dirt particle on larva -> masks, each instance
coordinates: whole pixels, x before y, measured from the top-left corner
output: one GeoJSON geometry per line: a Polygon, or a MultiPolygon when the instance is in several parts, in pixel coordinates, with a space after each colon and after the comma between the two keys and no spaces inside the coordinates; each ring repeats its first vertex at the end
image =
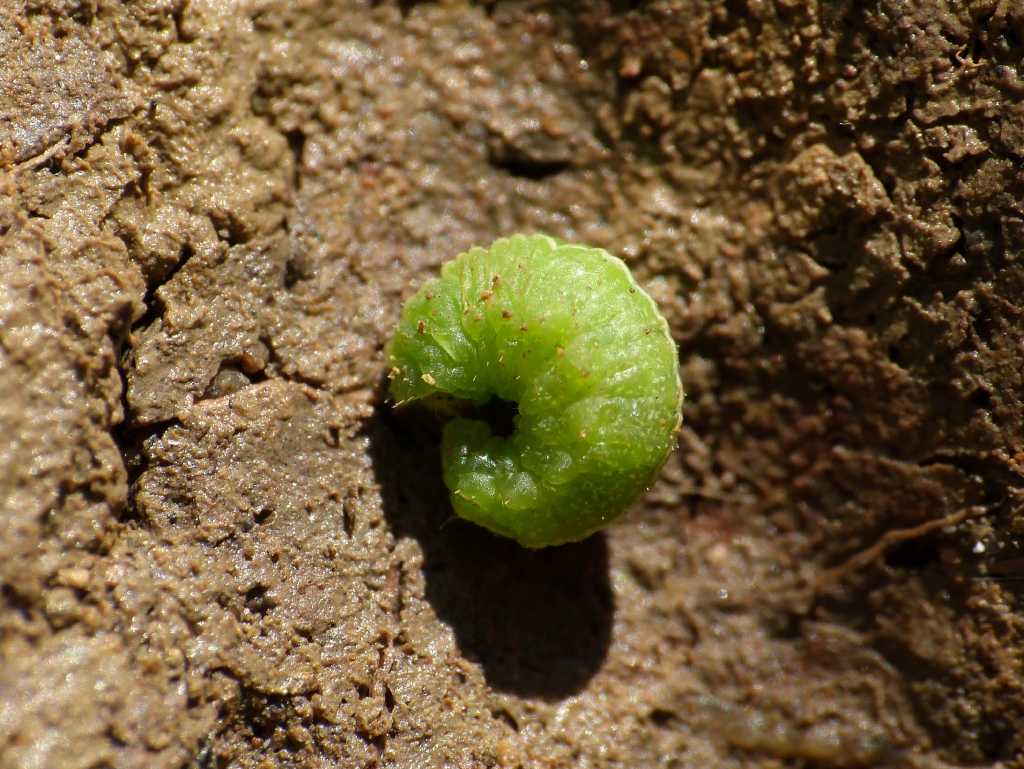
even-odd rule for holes
{"type": "Polygon", "coordinates": [[[437,383],[433,376],[429,373],[425,373],[420,377],[425,383],[431,386],[436,386],[437,383]]]}
{"type": "Polygon", "coordinates": [[[651,334],[652,333],[652,329],[650,328],[645,328],[644,331],[644,335],[646,336],[651,334]]]}
{"type": "Polygon", "coordinates": [[[502,318],[507,319],[511,318],[512,317],[512,313],[510,310],[506,309],[502,311],[502,318]]]}
{"type": "Polygon", "coordinates": [[[417,321],[417,330],[419,334],[425,334],[426,328],[426,323],[422,320],[417,321]]]}
{"type": "Polygon", "coordinates": [[[628,290],[630,294],[635,294],[636,292],[636,288],[634,287],[630,287],[628,290]]]}
{"type": "Polygon", "coordinates": [[[493,291],[488,289],[481,292],[480,297],[480,301],[486,302],[488,300],[493,296],[493,291]]]}

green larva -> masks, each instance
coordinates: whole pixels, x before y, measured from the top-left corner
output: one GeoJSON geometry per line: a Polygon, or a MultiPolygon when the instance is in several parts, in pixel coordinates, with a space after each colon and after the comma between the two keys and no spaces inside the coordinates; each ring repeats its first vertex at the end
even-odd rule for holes
{"type": "Polygon", "coordinates": [[[405,305],[398,328],[385,350],[391,369],[390,393],[399,406],[418,400],[437,407],[459,401],[472,409],[496,398],[518,405],[511,436],[494,435],[487,421],[459,416],[446,423],[442,439],[442,471],[457,515],[533,548],[583,539],[612,520],[649,487],[674,446],[681,417],[682,392],[675,345],[653,300],[638,286],[625,264],[602,249],[564,243],[544,235],[517,235],[496,241],[489,249],[473,248],[442,266],[441,276],[427,282],[405,305]]]}

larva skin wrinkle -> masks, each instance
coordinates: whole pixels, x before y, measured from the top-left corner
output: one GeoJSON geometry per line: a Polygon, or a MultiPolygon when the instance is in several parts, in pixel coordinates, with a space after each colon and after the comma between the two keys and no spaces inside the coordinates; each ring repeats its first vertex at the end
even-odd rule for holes
{"type": "Polygon", "coordinates": [[[638,286],[624,263],[601,249],[564,243],[544,235],[518,235],[496,241],[489,249],[473,248],[443,266],[440,277],[427,282],[406,304],[398,328],[385,350],[391,366],[391,393],[397,404],[453,398],[481,405],[496,397],[519,405],[512,436],[495,436],[485,421],[457,417],[446,423],[442,440],[443,473],[455,511],[460,516],[533,548],[580,540],[610,522],[649,487],[673,447],[681,416],[682,393],[675,345],[653,300],[638,286]]]}

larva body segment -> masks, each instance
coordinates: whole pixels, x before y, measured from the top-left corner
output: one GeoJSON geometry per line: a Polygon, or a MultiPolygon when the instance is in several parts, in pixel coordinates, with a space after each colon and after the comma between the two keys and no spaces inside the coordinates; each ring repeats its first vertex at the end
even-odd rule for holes
{"type": "Polygon", "coordinates": [[[489,249],[473,248],[443,266],[440,277],[426,283],[406,304],[398,327],[386,350],[391,368],[391,394],[399,405],[416,400],[456,399],[480,406],[495,397],[518,405],[511,436],[494,435],[487,421],[457,417],[446,423],[442,440],[443,473],[458,515],[533,548],[582,539],[609,522],[647,489],[675,444],[682,398],[675,345],[653,300],[637,285],[625,264],[602,249],[563,243],[545,235],[516,236],[496,241],[489,249]]]}

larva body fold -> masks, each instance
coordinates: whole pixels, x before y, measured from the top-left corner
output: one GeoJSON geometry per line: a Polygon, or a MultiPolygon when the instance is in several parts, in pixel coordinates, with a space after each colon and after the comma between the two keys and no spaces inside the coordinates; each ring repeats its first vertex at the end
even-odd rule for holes
{"type": "Polygon", "coordinates": [[[675,345],[653,300],[637,285],[625,264],[602,249],[563,243],[544,235],[518,235],[496,241],[489,249],[473,248],[443,266],[440,277],[426,283],[406,304],[398,327],[385,352],[391,366],[391,393],[397,403],[446,398],[482,405],[495,397],[518,405],[513,435],[494,435],[487,421],[457,417],[446,423],[442,440],[443,474],[458,515],[533,548],[581,539],[608,523],[648,488],[675,444],[682,397],[675,345]]]}

